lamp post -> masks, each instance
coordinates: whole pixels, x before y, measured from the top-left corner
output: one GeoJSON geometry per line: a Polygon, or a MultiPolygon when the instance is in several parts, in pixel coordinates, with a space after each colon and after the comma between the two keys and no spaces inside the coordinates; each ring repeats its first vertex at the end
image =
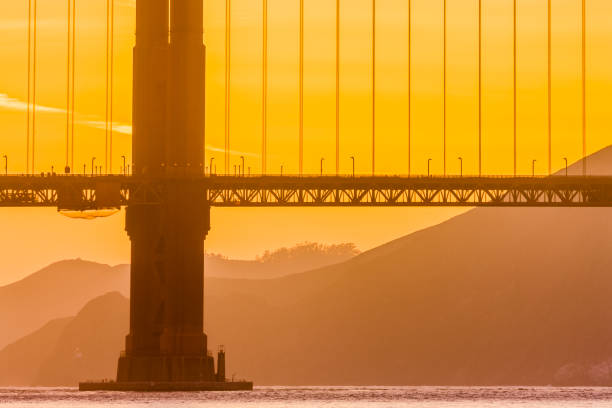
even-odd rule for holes
{"type": "Polygon", "coordinates": [[[213,157],[210,158],[209,171],[209,173],[212,177],[213,171],[213,161],[216,159],[213,157]]]}
{"type": "Polygon", "coordinates": [[[8,159],[7,155],[3,155],[3,157],[5,161],[5,175],[8,175],[8,159]]]}
{"type": "Polygon", "coordinates": [[[458,159],[460,162],[460,176],[463,177],[463,159],[462,157],[458,157],[458,159]]]}
{"type": "Polygon", "coordinates": [[[320,161],[320,175],[323,176],[323,164],[325,159],[323,158],[321,158],[320,161]]]}
{"type": "Polygon", "coordinates": [[[430,167],[432,160],[430,157],[428,160],[428,165],[427,168],[428,166],[427,174],[429,178],[430,176],[430,167]]]}
{"type": "Polygon", "coordinates": [[[352,177],[355,178],[355,158],[356,157],[352,156],[350,158],[352,161],[352,177]]]}
{"type": "Polygon", "coordinates": [[[532,177],[535,177],[535,165],[537,161],[537,160],[534,159],[532,162],[532,177]]]}
{"type": "Polygon", "coordinates": [[[125,177],[126,173],[126,158],[124,155],[122,156],[121,157],[123,161],[123,174],[125,177]]]}
{"type": "Polygon", "coordinates": [[[569,158],[565,157],[563,159],[565,162],[565,174],[567,178],[568,175],[568,159],[569,158]]]}
{"type": "Polygon", "coordinates": [[[92,176],[94,175],[94,171],[95,167],[94,168],[96,157],[93,157],[92,160],[92,166],[91,164],[92,172],[92,176]]]}
{"type": "Polygon", "coordinates": [[[280,170],[280,175],[282,178],[283,174],[283,165],[281,165],[280,170]]]}
{"type": "Polygon", "coordinates": [[[240,158],[242,162],[242,175],[244,178],[245,160],[244,156],[240,156],[240,158]]]}

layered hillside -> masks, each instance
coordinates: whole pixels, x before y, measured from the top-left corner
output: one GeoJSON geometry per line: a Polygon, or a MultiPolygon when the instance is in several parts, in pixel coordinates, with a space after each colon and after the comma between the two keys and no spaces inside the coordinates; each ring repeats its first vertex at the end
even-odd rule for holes
{"type": "Polygon", "coordinates": [[[0,349],[22,337],[38,329],[52,319],[73,316],[88,302],[94,298],[111,291],[119,291],[125,296],[129,296],[129,267],[125,265],[115,267],[79,260],[68,260],[53,264],[32,275],[20,281],[0,288],[0,349]]]}

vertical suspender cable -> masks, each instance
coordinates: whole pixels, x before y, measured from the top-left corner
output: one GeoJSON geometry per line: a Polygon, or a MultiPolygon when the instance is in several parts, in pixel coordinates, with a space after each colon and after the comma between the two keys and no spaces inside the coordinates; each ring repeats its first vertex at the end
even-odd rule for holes
{"type": "Polygon", "coordinates": [[[105,168],[108,169],[108,154],[109,132],[109,63],[110,65],[109,56],[109,44],[110,22],[110,0],[106,0],[106,66],[105,93],[106,91],[105,100],[105,164],[105,168]]]}
{"type": "Polygon", "coordinates": [[[411,72],[412,64],[412,1],[408,0],[408,68],[408,126],[407,130],[408,136],[408,176],[412,175],[411,174],[411,129],[412,123],[411,116],[412,88],[411,84],[412,78],[412,70],[411,72]]]}
{"type": "Polygon", "coordinates": [[[517,174],[517,0],[513,0],[513,11],[513,173],[515,177],[517,174]]]}
{"type": "Polygon", "coordinates": [[[443,171],[445,177],[447,173],[447,1],[443,0],[443,106],[444,114],[443,123],[443,171]]]}
{"type": "Polygon", "coordinates": [[[582,125],[583,147],[583,175],[587,176],[587,118],[586,85],[586,0],[582,0],[582,64],[582,125]]]}
{"type": "MultiPolygon", "coordinates": [[[[231,80],[231,64],[231,0],[226,0],[226,22],[225,26],[226,30],[225,37],[225,153],[224,151],[225,156],[224,160],[225,164],[225,174],[229,173],[229,160],[230,138],[230,119],[231,109],[230,98],[231,94],[230,90],[231,80]]],[[[211,174],[213,174],[213,168],[209,169],[211,174]]]]}
{"type": "Polygon", "coordinates": [[[300,23],[299,46],[299,174],[303,175],[303,157],[304,135],[304,0],[300,0],[300,23]]]}
{"type": "Polygon", "coordinates": [[[375,137],[376,131],[376,0],[373,0],[372,3],[372,175],[376,174],[375,173],[376,143],[375,137]]]}
{"type": "Polygon", "coordinates": [[[67,39],[66,78],[66,141],[65,162],[65,166],[68,167],[69,165],[69,154],[70,132],[70,89],[71,57],[71,0],[67,0],[67,39]]]}
{"type": "Polygon", "coordinates": [[[478,168],[479,176],[482,176],[482,0],[478,0],[478,69],[478,90],[479,94],[478,99],[479,120],[478,129],[479,138],[478,145],[478,168]]]}
{"type": "Polygon", "coordinates": [[[106,168],[108,164],[108,107],[109,89],[108,85],[109,63],[109,14],[110,0],[106,0],[106,31],[105,44],[106,48],[105,61],[106,66],[105,77],[105,163],[106,168]]]}
{"type": "Polygon", "coordinates": [[[31,96],[31,34],[32,30],[31,26],[32,16],[32,0],[28,0],[28,25],[27,40],[28,44],[27,69],[27,113],[26,136],[26,173],[28,173],[30,168],[29,163],[30,153],[30,118],[31,96]]]}
{"type": "Polygon", "coordinates": [[[72,11],[73,9],[72,18],[72,84],[71,121],[71,167],[74,172],[74,146],[75,124],[75,76],[76,54],[76,0],[72,0],[72,11]]]}
{"type": "Polygon", "coordinates": [[[110,15],[110,69],[109,109],[109,123],[110,121],[109,130],[109,165],[106,171],[112,174],[113,164],[113,100],[114,78],[114,6],[115,0],[110,0],[111,4],[110,15]]]}
{"type": "Polygon", "coordinates": [[[266,175],[267,159],[267,99],[268,77],[268,4],[267,0],[263,0],[263,40],[262,44],[263,54],[263,64],[262,87],[262,155],[262,174],[266,175]]]}
{"type": "Polygon", "coordinates": [[[338,163],[339,156],[340,144],[340,0],[336,0],[336,42],[335,46],[336,56],[336,65],[335,69],[336,79],[335,78],[336,92],[335,101],[336,105],[335,122],[336,127],[335,131],[336,143],[336,163],[338,163]]]}
{"type": "Polygon", "coordinates": [[[34,0],[33,15],[33,70],[32,77],[33,75],[32,84],[32,141],[31,164],[31,172],[34,173],[35,167],[35,149],[36,127],[36,100],[37,70],[37,0],[34,0]]]}
{"type": "Polygon", "coordinates": [[[549,175],[552,174],[552,13],[551,0],[548,0],[548,24],[547,49],[548,55],[547,59],[548,63],[548,72],[547,70],[548,77],[547,94],[548,102],[548,169],[549,175]]]}

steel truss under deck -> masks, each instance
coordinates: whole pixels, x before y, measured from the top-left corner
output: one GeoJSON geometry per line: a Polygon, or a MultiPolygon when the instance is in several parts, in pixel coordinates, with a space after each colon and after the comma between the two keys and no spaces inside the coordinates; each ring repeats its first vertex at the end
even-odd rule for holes
{"type": "Polygon", "coordinates": [[[0,207],[56,207],[61,210],[73,210],[77,211],[116,208],[132,204],[152,204],[159,203],[164,194],[164,186],[170,183],[194,183],[200,186],[211,207],[303,207],[368,206],[373,207],[406,206],[458,206],[468,207],[483,206],[508,207],[612,207],[612,177],[577,177],[573,176],[531,177],[374,177],[327,176],[319,177],[273,176],[240,177],[218,176],[195,178],[162,178],[152,179],[130,176],[59,176],[0,176],[0,207]]]}

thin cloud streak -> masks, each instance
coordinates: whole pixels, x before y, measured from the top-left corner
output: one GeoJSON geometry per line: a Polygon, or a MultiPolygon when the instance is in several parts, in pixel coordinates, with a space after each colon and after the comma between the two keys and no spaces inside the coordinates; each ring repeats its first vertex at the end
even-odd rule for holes
{"type": "MultiPolygon", "coordinates": [[[[28,106],[27,102],[24,102],[14,98],[9,97],[7,94],[0,94],[0,108],[3,108],[9,110],[23,111],[23,112],[27,111],[28,106]]],[[[62,109],[55,108],[42,105],[36,105],[36,109],[38,112],[59,113],[66,113],[66,110],[62,109]]],[[[31,108],[34,105],[30,105],[31,108]]]]}
{"type": "MultiPolygon", "coordinates": [[[[21,101],[15,98],[12,98],[5,94],[0,93],[0,109],[11,110],[15,111],[26,112],[28,107],[27,102],[21,101]]],[[[132,135],[132,127],[131,125],[114,122],[112,128],[113,128],[113,132],[124,135],[132,135]]],[[[79,124],[98,130],[106,130],[106,123],[103,121],[88,120],[90,121],[78,121],[79,124]]],[[[51,107],[37,104],[36,107],[37,112],[41,112],[57,114],[65,114],[68,112],[64,109],[51,107]]],[[[256,157],[261,157],[258,155],[253,153],[240,151],[230,150],[230,154],[235,156],[256,157]]],[[[210,145],[206,145],[205,147],[207,151],[225,153],[225,149],[210,145]]]]}

